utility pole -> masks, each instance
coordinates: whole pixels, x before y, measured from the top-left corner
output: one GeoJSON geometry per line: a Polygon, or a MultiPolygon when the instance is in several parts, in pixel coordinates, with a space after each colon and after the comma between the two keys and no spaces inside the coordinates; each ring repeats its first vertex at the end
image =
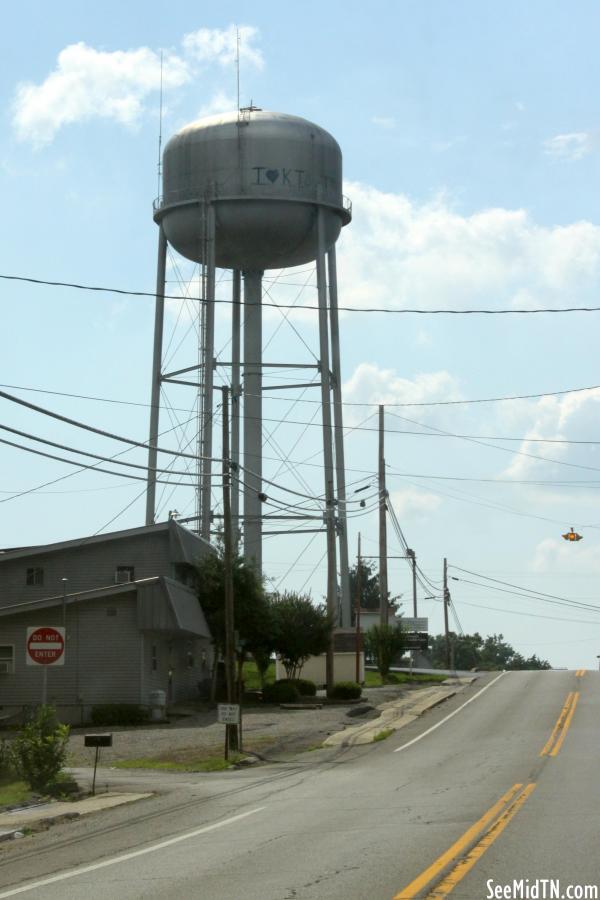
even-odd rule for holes
{"type": "Polygon", "coordinates": [[[388,583],[387,560],[387,530],[386,517],[387,507],[386,503],[387,497],[385,473],[384,440],[384,406],[379,404],[379,464],[378,468],[379,512],[379,578],[380,600],[380,622],[382,626],[388,624],[388,583]]]}
{"type": "Polygon", "coordinates": [[[444,618],[445,632],[446,654],[446,666],[450,671],[451,667],[451,651],[448,616],[448,609],[450,601],[450,593],[448,587],[447,564],[447,559],[444,557],[443,566],[443,588],[444,618]]]}
{"type": "Polygon", "coordinates": [[[358,538],[357,563],[356,588],[355,613],[356,637],[355,662],[355,681],[360,685],[360,666],[361,640],[360,620],[361,600],[361,570],[362,566],[361,559],[361,536],[359,531],[358,538]]]}
{"type": "MultiPolygon", "coordinates": [[[[222,418],[223,422],[222,443],[223,505],[224,576],[225,598],[225,657],[227,700],[229,704],[234,703],[234,699],[235,683],[234,603],[232,542],[233,535],[230,491],[231,477],[229,453],[229,409],[228,398],[229,388],[225,386],[222,389],[222,418]]],[[[238,729],[237,725],[226,724],[226,748],[233,750],[238,750],[238,729]]]]}
{"type": "Polygon", "coordinates": [[[411,549],[407,549],[407,556],[411,559],[412,567],[413,600],[413,616],[417,619],[417,592],[416,569],[416,556],[415,551],[411,549]]]}

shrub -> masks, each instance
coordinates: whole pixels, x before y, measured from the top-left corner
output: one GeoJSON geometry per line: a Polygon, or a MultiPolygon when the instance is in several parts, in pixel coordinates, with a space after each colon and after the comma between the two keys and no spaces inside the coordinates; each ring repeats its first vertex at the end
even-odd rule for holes
{"type": "Polygon", "coordinates": [[[333,699],[346,700],[360,698],[362,691],[361,687],[357,682],[351,681],[344,681],[342,682],[336,682],[333,686],[329,696],[333,699]]]}
{"type": "Polygon", "coordinates": [[[263,698],[263,702],[270,703],[292,703],[297,702],[300,698],[300,693],[295,683],[288,680],[281,680],[265,686],[262,694],[263,698]]]}
{"type": "Polygon", "coordinates": [[[0,739],[0,776],[9,772],[11,767],[11,756],[10,745],[8,741],[4,739],[0,739]]]}
{"type": "Polygon", "coordinates": [[[316,696],[316,692],[317,690],[316,685],[312,680],[299,678],[295,680],[295,686],[296,685],[300,695],[306,697],[312,697],[316,696]]]}
{"type": "Polygon", "coordinates": [[[134,726],[146,723],[150,719],[149,711],[143,707],[132,704],[106,704],[93,706],[91,712],[91,721],[94,725],[105,726],[134,726]]]}
{"type": "Polygon", "coordinates": [[[316,694],[316,685],[312,680],[299,678],[293,679],[286,678],[279,680],[278,684],[288,684],[292,685],[297,689],[298,693],[301,697],[314,697],[316,694]]]}
{"type": "Polygon", "coordinates": [[[50,706],[40,706],[36,712],[34,717],[22,730],[13,742],[10,754],[12,765],[18,775],[26,781],[33,790],[44,790],[48,784],[56,779],[65,764],[68,746],[69,727],[58,722],[55,709],[50,706]]]}

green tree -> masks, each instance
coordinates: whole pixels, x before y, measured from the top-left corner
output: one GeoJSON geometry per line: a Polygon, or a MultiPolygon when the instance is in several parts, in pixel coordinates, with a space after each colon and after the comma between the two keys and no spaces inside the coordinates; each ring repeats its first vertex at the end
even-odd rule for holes
{"type": "Polygon", "coordinates": [[[274,648],[280,657],[288,679],[295,679],[299,677],[303,665],[310,656],[318,656],[327,651],[331,638],[333,624],[328,615],[324,604],[314,605],[310,596],[291,592],[273,596],[271,607],[274,625],[274,648]]]}
{"type": "Polygon", "coordinates": [[[365,650],[374,661],[382,678],[387,678],[391,665],[401,654],[405,644],[404,633],[400,625],[393,626],[387,625],[374,625],[364,633],[364,642],[365,650]]]}
{"type": "MultiPolygon", "coordinates": [[[[247,654],[268,655],[274,650],[273,640],[274,628],[271,606],[266,596],[262,580],[253,566],[246,563],[242,557],[236,556],[233,561],[234,627],[237,639],[238,688],[241,684],[242,668],[247,654]]],[[[197,581],[197,595],[211,631],[215,653],[215,675],[218,658],[225,651],[225,575],[222,546],[218,544],[216,554],[207,555],[196,567],[197,581]]]]}
{"type": "MultiPolygon", "coordinates": [[[[449,636],[453,649],[455,667],[460,670],[469,670],[474,668],[497,669],[551,669],[550,663],[534,655],[526,659],[505,641],[502,634],[490,635],[484,638],[479,633],[460,635],[450,632],[449,636]]],[[[445,635],[430,636],[428,652],[433,668],[447,668],[445,635]]]]}
{"type": "Polygon", "coordinates": [[[359,568],[358,562],[349,569],[350,590],[353,612],[358,590],[358,575],[360,570],[360,595],[362,609],[376,610],[380,608],[380,596],[379,581],[375,565],[372,561],[366,561],[361,559],[359,568]]]}
{"type": "MultiPolygon", "coordinates": [[[[379,586],[379,578],[376,565],[373,561],[361,559],[359,568],[358,562],[349,569],[351,608],[351,624],[355,626],[355,606],[359,587],[358,576],[360,572],[360,599],[361,609],[370,610],[379,610],[381,594],[379,586]]],[[[402,594],[395,597],[388,597],[388,605],[390,610],[395,612],[398,608],[398,601],[402,594]]]]}

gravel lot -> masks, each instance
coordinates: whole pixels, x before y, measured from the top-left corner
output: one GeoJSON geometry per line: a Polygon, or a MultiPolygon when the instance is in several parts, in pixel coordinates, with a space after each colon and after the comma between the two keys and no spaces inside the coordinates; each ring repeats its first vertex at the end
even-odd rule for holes
{"type": "MultiPolygon", "coordinates": [[[[358,704],[324,705],[321,709],[299,710],[287,710],[274,706],[258,706],[245,708],[243,720],[243,744],[245,750],[253,751],[268,758],[284,753],[297,752],[320,744],[328,735],[345,727],[378,715],[375,709],[366,709],[408,694],[419,687],[387,686],[366,690],[358,704]]],[[[176,759],[179,753],[182,759],[190,756],[190,751],[198,751],[198,757],[221,751],[224,737],[224,726],[216,722],[216,709],[180,718],[173,718],[170,723],[138,728],[102,728],[73,729],[70,739],[70,764],[74,766],[91,765],[94,750],[84,748],[84,733],[92,731],[113,731],[113,747],[101,750],[101,765],[118,760],[166,756],[176,759]]]]}

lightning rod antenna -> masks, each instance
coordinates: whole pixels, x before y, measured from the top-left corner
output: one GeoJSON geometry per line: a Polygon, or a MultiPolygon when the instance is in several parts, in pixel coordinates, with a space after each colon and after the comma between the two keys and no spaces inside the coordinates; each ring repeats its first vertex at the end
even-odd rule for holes
{"type": "Polygon", "coordinates": [[[239,27],[236,26],[236,66],[237,88],[237,108],[239,113],[240,107],[240,38],[239,27]]]}
{"type": "Polygon", "coordinates": [[[163,52],[161,49],[160,58],[160,74],[159,125],[158,150],[157,177],[157,197],[160,198],[161,190],[162,161],[161,157],[162,147],[162,135],[163,113],[163,52]]]}

